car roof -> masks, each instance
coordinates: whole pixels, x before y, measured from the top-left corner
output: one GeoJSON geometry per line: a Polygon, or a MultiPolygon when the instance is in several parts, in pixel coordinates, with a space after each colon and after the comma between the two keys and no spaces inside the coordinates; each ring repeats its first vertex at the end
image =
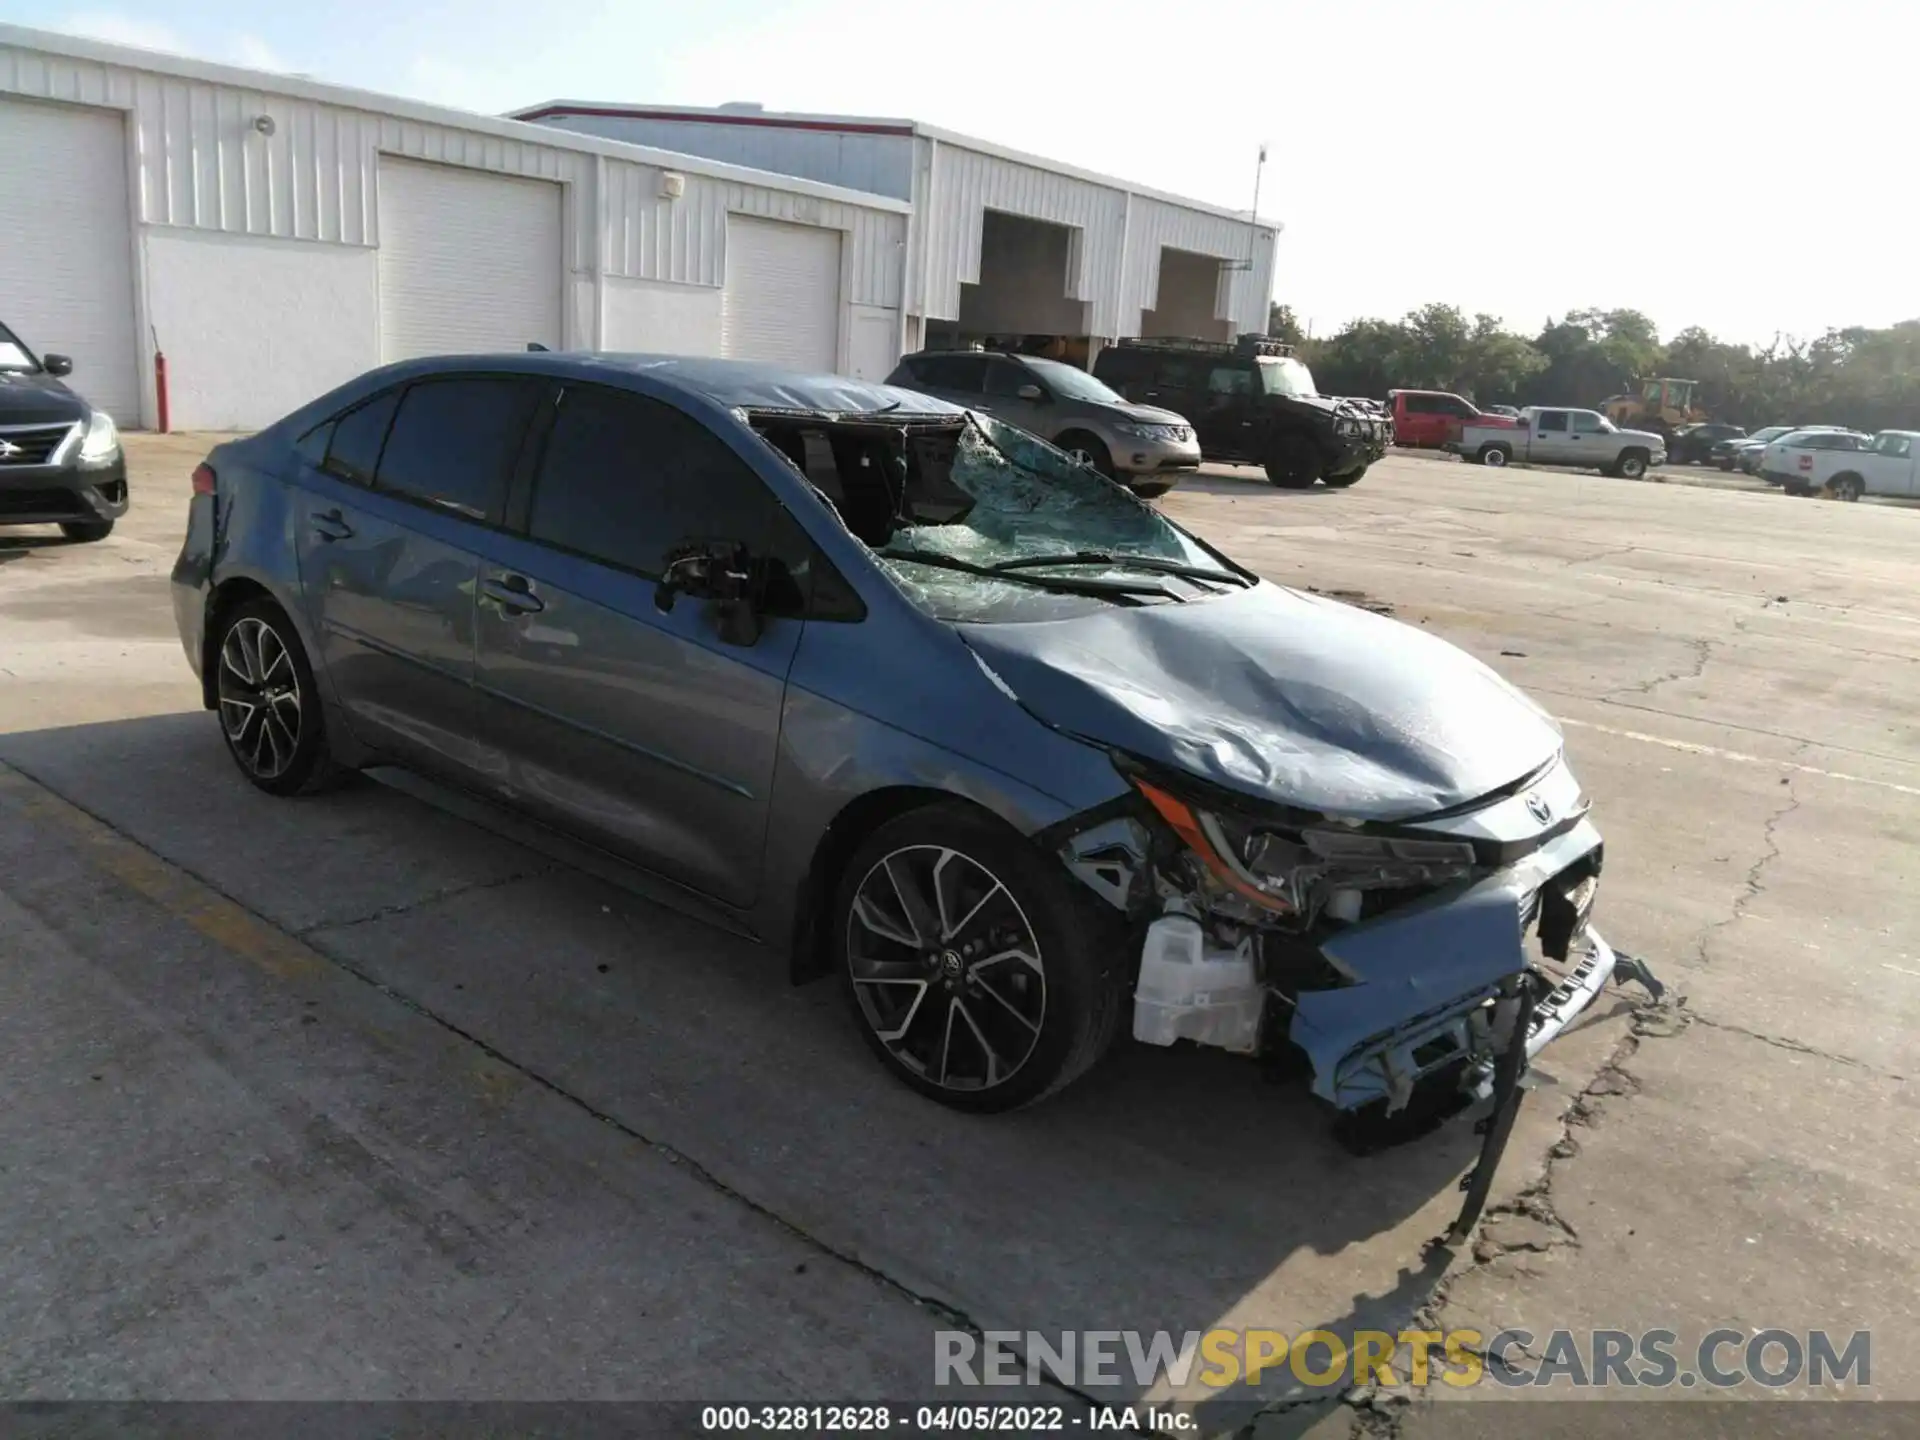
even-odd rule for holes
{"type": "Polygon", "coordinates": [[[765,362],[667,354],[539,351],[475,355],[436,356],[386,368],[394,381],[481,367],[602,382],[621,375],[643,376],[669,389],[700,396],[729,409],[844,414],[886,411],[893,415],[961,415],[965,409],[917,392],[831,373],[807,370],[765,362]]]}

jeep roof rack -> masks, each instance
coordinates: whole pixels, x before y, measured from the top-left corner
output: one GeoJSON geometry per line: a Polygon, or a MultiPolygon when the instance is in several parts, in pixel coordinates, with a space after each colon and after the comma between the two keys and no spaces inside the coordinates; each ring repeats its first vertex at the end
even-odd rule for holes
{"type": "Polygon", "coordinates": [[[1121,338],[1117,347],[1220,355],[1249,355],[1286,357],[1294,354],[1294,347],[1290,344],[1251,332],[1242,335],[1233,343],[1182,337],[1141,337],[1121,338]]]}

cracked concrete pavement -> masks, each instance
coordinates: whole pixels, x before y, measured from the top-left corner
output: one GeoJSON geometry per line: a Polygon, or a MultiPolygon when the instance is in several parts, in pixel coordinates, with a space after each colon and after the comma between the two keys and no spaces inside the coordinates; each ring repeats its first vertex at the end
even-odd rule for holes
{"type": "MultiPolygon", "coordinates": [[[[1430,1257],[1473,1142],[1456,1129],[1365,1162],[1339,1153],[1309,1103],[1223,1055],[1122,1049],[1094,1080],[1034,1112],[987,1123],[939,1112],[883,1082],[827,989],[789,990],[754,948],[378,784],[291,806],[252,793],[231,774],[174,640],[165,587],[197,437],[134,438],[135,513],[99,547],[0,539],[0,956],[0,1078],[13,1098],[0,1123],[0,1224],[28,1241],[0,1265],[0,1389],[17,1395],[908,1398],[930,1388],[931,1331],[952,1323],[1020,1329],[1403,1326],[1419,1315],[1476,1327],[1875,1327],[1875,1391],[1913,1393],[1911,1344],[1893,1328],[1915,1291],[1910,1124],[1920,953],[1912,885],[1920,824],[1920,606],[1913,583],[1920,510],[1801,502],[1736,484],[1656,485],[1393,456],[1349,492],[1278,492],[1249,471],[1209,473],[1175,491],[1166,508],[1268,575],[1392,611],[1468,647],[1558,713],[1609,845],[1599,922],[1678,992],[1651,1012],[1616,994],[1543,1057],[1486,1224],[1470,1255],[1430,1257]]],[[[1457,1405],[1333,1404],[1278,1384],[1260,1433],[1441,1432],[1457,1405]]]]}

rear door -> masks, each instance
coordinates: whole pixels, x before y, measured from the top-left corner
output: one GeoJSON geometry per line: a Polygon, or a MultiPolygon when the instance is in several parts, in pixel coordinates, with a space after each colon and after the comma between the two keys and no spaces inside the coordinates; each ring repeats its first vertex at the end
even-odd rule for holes
{"type": "Polygon", "coordinates": [[[794,613],[767,617],[757,641],[743,645],[722,639],[713,606],[683,594],[662,610],[655,593],[670,551],[690,540],[738,542],[763,557],[798,527],[739,453],[700,421],[669,404],[615,388],[570,383],[559,393],[527,505],[523,536],[492,537],[479,579],[476,679],[480,722],[505,799],[726,904],[744,908],[756,899],[786,679],[805,623],[794,613]]]}
{"type": "Polygon", "coordinates": [[[470,737],[477,543],[503,520],[508,480],[540,392],[538,381],[494,375],[426,379],[379,394],[308,437],[301,447],[296,549],[305,605],[323,669],[356,738],[390,755],[432,770],[469,772],[476,757],[470,737]]]}
{"type": "Polygon", "coordinates": [[[1400,397],[1402,418],[1396,422],[1396,439],[1404,445],[1423,448],[1441,445],[1443,437],[1439,420],[1434,411],[1434,396],[1422,393],[1403,393],[1400,397]]]}

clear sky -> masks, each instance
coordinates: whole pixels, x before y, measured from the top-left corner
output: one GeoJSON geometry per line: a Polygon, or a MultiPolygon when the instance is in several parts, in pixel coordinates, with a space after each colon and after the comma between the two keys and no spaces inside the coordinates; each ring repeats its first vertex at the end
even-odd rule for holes
{"type": "Polygon", "coordinates": [[[1359,315],[1393,316],[1430,299],[1492,312],[1527,330],[1572,307],[1638,306],[1668,334],[1695,322],[1738,341],[1920,317],[1919,9],[1904,0],[1614,0],[1576,5],[1562,0],[1183,0],[691,0],[329,0],[281,7],[252,0],[0,1],[0,17],[493,113],[553,98],[710,105],[748,99],[770,108],[913,118],[1234,208],[1250,205],[1258,143],[1271,142],[1259,208],[1284,224],[1275,294],[1323,332],[1359,315]]]}

